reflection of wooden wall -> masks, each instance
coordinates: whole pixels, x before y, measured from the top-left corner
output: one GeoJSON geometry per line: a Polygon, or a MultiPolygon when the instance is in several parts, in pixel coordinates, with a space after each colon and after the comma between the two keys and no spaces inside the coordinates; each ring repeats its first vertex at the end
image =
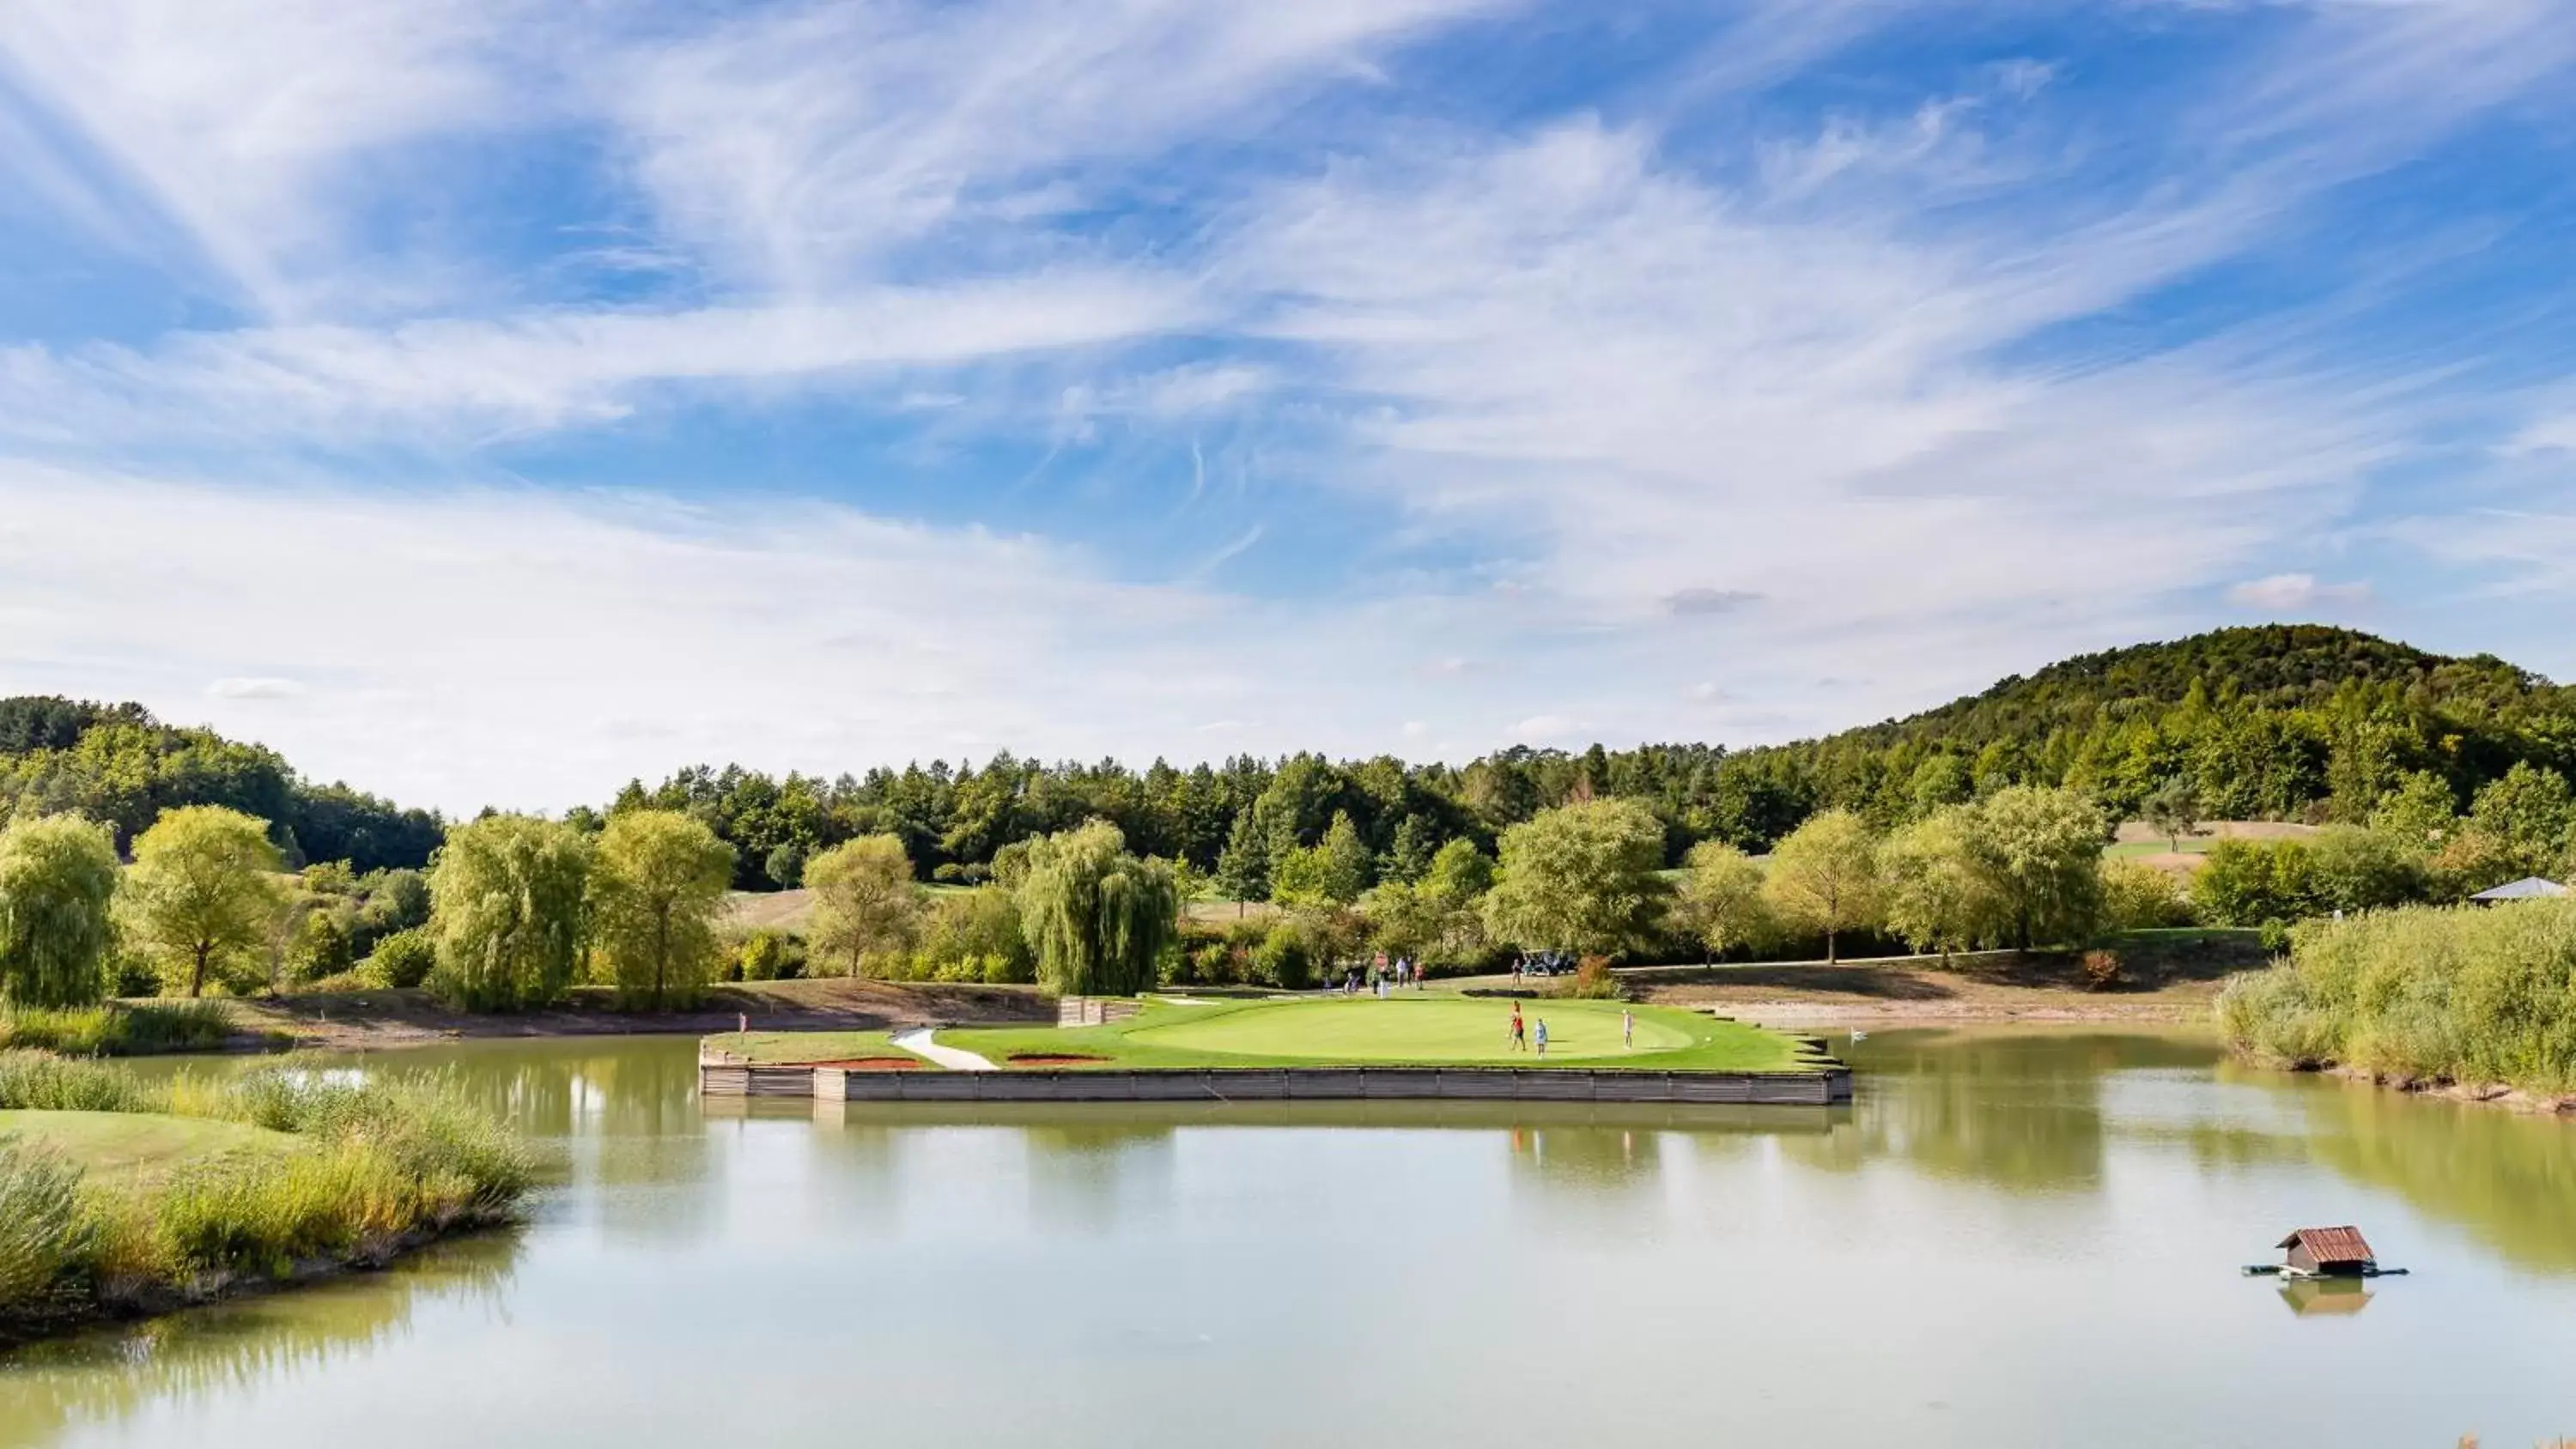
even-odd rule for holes
{"type": "Polygon", "coordinates": [[[1812,1072],[1771,1074],[1566,1068],[1452,1067],[1380,1067],[1014,1070],[995,1072],[876,1072],[805,1066],[701,1065],[700,1092],[709,1096],[804,1097],[833,1101],[963,1101],[1014,1102],[1365,1100],[1446,1100],[1823,1105],[1851,1100],[1851,1071],[1838,1065],[1812,1072]]]}

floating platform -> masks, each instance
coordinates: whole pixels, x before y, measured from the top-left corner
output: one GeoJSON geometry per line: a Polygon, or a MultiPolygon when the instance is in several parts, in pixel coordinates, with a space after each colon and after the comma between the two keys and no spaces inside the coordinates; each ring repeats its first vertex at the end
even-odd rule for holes
{"type": "Polygon", "coordinates": [[[698,1082],[703,1096],[797,1098],[838,1102],[1184,1102],[1413,1100],[1586,1102],[1814,1106],[1848,1103],[1852,1095],[1851,1070],[1836,1062],[1805,1073],[1749,1073],[1626,1069],[1409,1066],[1013,1069],[992,1071],[883,1071],[812,1065],[753,1065],[702,1060],[698,1082]]]}

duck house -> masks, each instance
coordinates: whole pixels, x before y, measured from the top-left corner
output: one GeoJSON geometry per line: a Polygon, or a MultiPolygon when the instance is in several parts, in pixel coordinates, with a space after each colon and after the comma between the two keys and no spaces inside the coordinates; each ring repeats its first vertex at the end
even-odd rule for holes
{"type": "Polygon", "coordinates": [[[2288,1275],[2319,1277],[2368,1277],[2378,1271],[2373,1250],[2355,1226],[2296,1229],[2276,1245],[2286,1254],[2281,1271],[2288,1275]]]}

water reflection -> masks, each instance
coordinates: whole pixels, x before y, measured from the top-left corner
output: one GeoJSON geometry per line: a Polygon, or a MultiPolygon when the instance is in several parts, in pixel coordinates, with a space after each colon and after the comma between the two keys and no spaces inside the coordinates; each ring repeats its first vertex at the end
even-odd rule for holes
{"type": "Polygon", "coordinates": [[[2278,1290],[2280,1298],[2296,1314],[2302,1316],[2346,1316],[2361,1312],[2371,1301],[2372,1296],[2363,1280],[2346,1278],[2300,1280],[2283,1283],[2278,1290]]]}
{"type": "Polygon", "coordinates": [[[47,1442],[78,1423],[126,1418],[145,1408],[203,1400],[290,1376],[325,1371],[356,1355],[399,1350],[419,1310],[433,1303],[462,1303],[497,1314],[519,1250],[521,1236],[515,1231],[479,1235],[434,1247],[385,1272],[354,1276],[280,1295],[253,1298],[28,1346],[8,1354],[0,1384],[0,1444],[47,1442]]]}

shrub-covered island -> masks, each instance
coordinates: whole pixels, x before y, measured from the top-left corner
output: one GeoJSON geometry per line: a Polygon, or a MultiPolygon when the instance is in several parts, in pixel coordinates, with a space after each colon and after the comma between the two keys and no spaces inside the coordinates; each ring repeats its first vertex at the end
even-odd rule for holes
{"type": "Polygon", "coordinates": [[[287,1063],[219,1081],[187,1076],[152,1084],[116,1066],[14,1050],[0,1054],[0,1343],[19,1341],[98,1319],[155,1313],[233,1293],[383,1262],[434,1237],[509,1220],[532,1179],[532,1154],[509,1129],[444,1085],[428,1082],[343,1083],[287,1063]]]}

